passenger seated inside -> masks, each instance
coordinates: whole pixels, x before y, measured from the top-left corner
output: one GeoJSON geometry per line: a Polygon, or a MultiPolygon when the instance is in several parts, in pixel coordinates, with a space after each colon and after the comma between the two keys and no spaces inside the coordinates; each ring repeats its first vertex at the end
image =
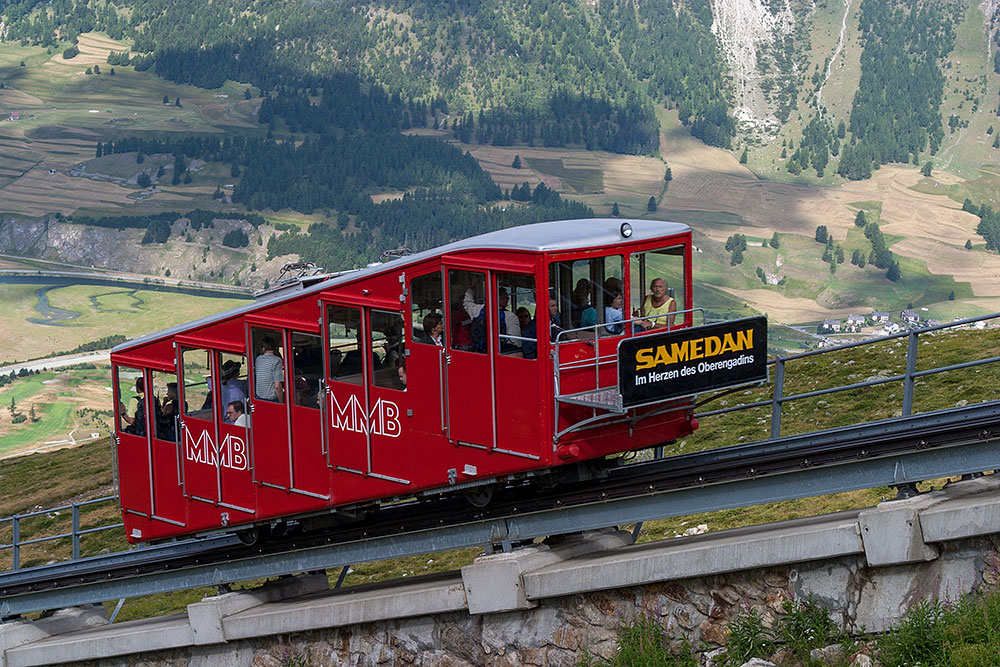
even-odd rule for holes
{"type": "Polygon", "coordinates": [[[621,292],[605,294],[605,325],[604,330],[611,335],[616,335],[621,334],[624,328],[623,321],[623,296],[621,292]]]}
{"type": "Polygon", "coordinates": [[[571,319],[573,328],[591,327],[597,325],[597,311],[591,304],[591,281],[585,278],[581,278],[577,283],[572,293],[571,314],[571,319]]]}
{"type": "Polygon", "coordinates": [[[233,360],[228,360],[222,365],[221,382],[221,392],[222,404],[227,406],[234,401],[238,401],[242,402],[246,397],[246,381],[238,379],[238,377],[241,367],[240,363],[233,360]]]}
{"type": "Polygon", "coordinates": [[[245,413],[244,404],[240,401],[233,401],[227,405],[226,421],[238,427],[248,427],[248,418],[245,413]]]}
{"type": "Polygon", "coordinates": [[[331,377],[336,377],[341,374],[340,370],[342,366],[343,354],[339,348],[331,348],[329,354],[330,369],[329,373],[331,377]]]}
{"type": "Polygon", "coordinates": [[[527,340],[521,340],[523,356],[526,359],[537,359],[537,321],[531,317],[531,314],[526,307],[519,307],[516,312],[521,330],[521,337],[527,339],[532,339],[532,343],[527,340]]]}
{"type": "Polygon", "coordinates": [[[401,359],[397,370],[398,384],[396,388],[400,389],[405,391],[407,387],[407,379],[406,372],[405,359],[401,359]]]}
{"type": "Polygon", "coordinates": [[[276,354],[276,345],[273,339],[269,337],[264,337],[261,342],[262,353],[255,358],[254,365],[254,384],[256,397],[264,400],[280,402],[284,402],[284,372],[282,358],[276,354]]]}
{"type": "Polygon", "coordinates": [[[137,377],[135,383],[135,389],[137,405],[132,416],[128,416],[125,405],[120,403],[120,412],[127,425],[122,432],[143,436],[145,435],[146,426],[144,392],[144,382],[142,377],[137,377]]]}
{"type": "Polygon", "coordinates": [[[550,341],[555,341],[558,334],[564,330],[560,324],[562,320],[562,317],[558,307],[558,302],[556,298],[551,295],[548,300],[548,305],[550,325],[550,341]]]}
{"type": "Polygon", "coordinates": [[[444,327],[443,316],[439,313],[430,313],[424,317],[422,323],[423,327],[423,331],[416,342],[433,345],[440,347],[444,347],[443,336],[444,327]]]}
{"type": "Polygon", "coordinates": [[[468,351],[473,349],[473,345],[471,327],[473,319],[466,311],[460,302],[451,303],[451,349],[468,351]]]}
{"type": "MultiPolygon", "coordinates": [[[[519,337],[521,333],[516,315],[508,310],[509,298],[509,292],[505,287],[499,287],[497,295],[497,301],[498,319],[502,353],[514,351],[519,347],[514,340],[504,337],[509,336],[519,337]]],[[[472,319],[470,329],[474,350],[481,352],[485,352],[487,348],[486,341],[486,325],[484,305],[476,303],[474,299],[474,286],[470,286],[466,291],[463,297],[463,308],[472,319]]]]}
{"type": "Polygon", "coordinates": [[[663,278],[656,278],[650,282],[650,295],[647,295],[643,302],[641,311],[632,315],[636,317],[640,316],[648,319],[638,320],[637,325],[647,330],[663,328],[672,328],[674,324],[675,314],[677,309],[675,300],[669,296],[667,284],[663,278]]]}
{"type": "Polygon", "coordinates": [[[166,385],[166,393],[162,400],[156,420],[157,428],[157,438],[165,441],[176,442],[177,438],[176,419],[179,414],[178,395],[178,386],[177,382],[168,382],[166,385]]]}

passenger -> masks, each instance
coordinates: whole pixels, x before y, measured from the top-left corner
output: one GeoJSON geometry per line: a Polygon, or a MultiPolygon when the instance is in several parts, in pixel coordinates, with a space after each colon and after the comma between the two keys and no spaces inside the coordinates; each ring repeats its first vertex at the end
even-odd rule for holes
{"type": "Polygon", "coordinates": [[[397,370],[398,384],[396,388],[400,389],[405,391],[407,387],[407,377],[406,372],[405,359],[401,359],[397,370]]]}
{"type": "Polygon", "coordinates": [[[342,365],[343,355],[342,351],[338,348],[330,348],[329,359],[330,366],[329,373],[330,377],[336,377],[340,374],[340,370],[342,365]]]}
{"type": "Polygon", "coordinates": [[[605,306],[605,329],[608,334],[615,335],[622,333],[624,327],[623,322],[623,297],[621,292],[606,295],[605,306]]]}
{"type": "Polygon", "coordinates": [[[238,377],[242,364],[231,359],[223,363],[221,371],[221,391],[222,405],[226,406],[235,401],[243,402],[246,398],[246,386],[245,381],[238,379],[238,377]]]}
{"type": "Polygon", "coordinates": [[[256,397],[264,400],[280,402],[284,402],[284,372],[282,358],[276,354],[276,346],[274,340],[269,337],[264,337],[261,342],[262,353],[255,358],[254,365],[254,383],[256,397]]]}
{"type": "Polygon", "coordinates": [[[637,316],[648,317],[649,319],[640,320],[637,324],[647,330],[673,327],[676,309],[676,301],[669,296],[667,284],[663,278],[655,278],[650,284],[651,294],[644,299],[641,311],[633,314],[637,316]]]}
{"type": "Polygon", "coordinates": [[[473,346],[471,331],[471,327],[473,320],[468,314],[463,306],[459,301],[451,305],[451,348],[457,350],[472,350],[473,346]]]}
{"type": "Polygon", "coordinates": [[[550,341],[555,341],[558,334],[564,330],[561,324],[562,320],[562,316],[558,308],[558,300],[553,296],[549,296],[548,305],[550,325],[550,341]]]}
{"type": "Polygon", "coordinates": [[[227,405],[226,420],[227,422],[239,427],[246,427],[249,425],[247,416],[245,412],[244,406],[241,401],[233,401],[227,405]]]}
{"type": "Polygon", "coordinates": [[[519,307],[516,312],[521,330],[521,337],[527,339],[531,339],[533,341],[521,340],[524,359],[537,359],[537,322],[532,317],[529,311],[524,307],[519,307]]]}
{"type": "Polygon", "coordinates": [[[122,431],[140,436],[145,436],[146,424],[145,411],[144,388],[144,382],[142,377],[137,377],[134,385],[136,396],[137,405],[132,417],[127,414],[124,405],[120,404],[120,410],[123,420],[128,424],[122,431]]]}
{"type": "Polygon", "coordinates": [[[573,328],[592,326],[597,323],[596,312],[591,305],[591,282],[585,278],[580,278],[577,283],[571,294],[571,300],[570,315],[573,328]],[[589,322],[592,318],[593,321],[588,324],[584,320],[589,322]]]}
{"type": "MultiPolygon", "coordinates": [[[[400,359],[402,359],[405,353],[401,318],[393,318],[384,332],[386,338],[383,347],[383,355],[381,363],[381,367],[386,368],[392,368],[397,366],[400,359]]],[[[373,361],[377,362],[378,360],[374,355],[373,349],[373,361]]]]}
{"type": "Polygon", "coordinates": [[[517,316],[519,325],[523,334],[525,328],[532,320],[532,316],[530,312],[527,308],[522,306],[516,309],[515,314],[517,316]]]}
{"type": "Polygon", "coordinates": [[[444,329],[443,316],[439,313],[434,312],[427,315],[423,318],[423,331],[417,341],[422,343],[433,345],[440,347],[444,347],[443,334],[444,329]]]}
{"type": "Polygon", "coordinates": [[[609,277],[604,281],[603,288],[605,295],[612,294],[623,294],[624,292],[623,281],[617,277],[609,277]]]}
{"type": "MultiPolygon", "coordinates": [[[[473,320],[471,327],[473,342],[477,350],[482,352],[486,350],[485,339],[485,314],[483,310],[484,304],[477,304],[474,299],[474,289],[471,285],[466,291],[463,297],[463,306],[466,312],[473,320]],[[477,336],[477,331],[481,333],[477,336]]],[[[501,336],[520,336],[520,327],[516,315],[508,310],[509,298],[508,290],[504,287],[500,287],[497,295],[498,319],[501,336]]],[[[501,338],[501,352],[515,351],[518,346],[516,339],[501,338]]]]}
{"type": "Polygon", "coordinates": [[[157,428],[157,437],[162,440],[173,442],[177,442],[176,419],[179,414],[179,405],[178,386],[177,382],[168,382],[166,385],[166,393],[161,402],[159,413],[156,420],[157,428]]]}

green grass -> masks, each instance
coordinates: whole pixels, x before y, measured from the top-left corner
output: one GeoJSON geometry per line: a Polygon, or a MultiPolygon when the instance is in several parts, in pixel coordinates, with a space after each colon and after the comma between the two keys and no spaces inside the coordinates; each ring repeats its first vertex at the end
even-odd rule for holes
{"type": "Polygon", "coordinates": [[[1000,665],[1000,593],[996,589],[985,592],[977,592],[952,601],[924,599],[911,606],[902,619],[886,633],[877,638],[877,658],[884,667],[905,667],[909,665],[940,665],[946,667],[975,667],[1000,665]]]}
{"type": "MultiPolygon", "coordinates": [[[[948,189],[948,196],[956,202],[962,203],[968,198],[978,206],[986,204],[995,210],[1000,209],[1000,175],[985,171],[981,171],[979,177],[953,185],[948,189]]],[[[1000,118],[996,126],[1000,129],[1000,118]]],[[[975,241],[981,240],[977,235],[975,241]]]]}
{"type": "Polygon", "coordinates": [[[713,226],[732,227],[734,232],[747,224],[740,215],[726,212],[661,209],[658,212],[663,219],[700,227],[707,226],[713,226]]]}
{"type": "Polygon", "coordinates": [[[561,159],[530,158],[525,160],[529,167],[543,173],[558,177],[565,188],[569,189],[572,194],[602,193],[604,189],[603,174],[600,169],[589,169],[569,168],[565,167],[561,159]]]}
{"type": "Polygon", "coordinates": [[[951,188],[939,182],[932,178],[924,177],[916,184],[910,187],[911,190],[925,194],[944,196],[948,196],[950,192],[951,188]]]}
{"type": "MultiPolygon", "coordinates": [[[[27,445],[46,442],[52,439],[65,439],[70,429],[73,407],[67,404],[51,404],[43,407],[36,406],[35,410],[38,421],[34,423],[30,423],[24,428],[20,429],[14,433],[0,436],[0,454],[8,450],[27,445]]],[[[20,406],[19,411],[28,416],[31,405],[20,406]]]]}
{"type": "Polygon", "coordinates": [[[61,326],[28,323],[27,319],[40,317],[36,309],[37,291],[45,285],[0,284],[0,297],[5,307],[0,313],[0,332],[13,343],[0,354],[0,362],[39,357],[76,348],[80,344],[114,334],[135,337],[229,309],[247,303],[247,299],[205,297],[116,286],[78,285],[59,287],[46,292],[51,306],[81,313],[79,318],[66,321],[61,326]]]}
{"type": "MultiPolygon", "coordinates": [[[[8,410],[13,399],[18,412],[29,418],[26,422],[0,430],[0,454],[31,445],[40,445],[48,441],[65,440],[74,427],[81,428],[77,436],[84,437],[95,431],[106,433],[108,429],[101,423],[78,419],[76,410],[83,407],[91,407],[74,399],[80,395],[82,386],[92,389],[90,395],[102,396],[101,392],[109,385],[109,366],[92,369],[78,369],[50,371],[15,380],[12,384],[0,388],[0,409],[8,410]],[[41,394],[46,388],[45,382],[58,378],[58,384],[54,393],[67,399],[63,401],[42,398],[41,394]],[[34,404],[37,421],[32,423],[30,419],[30,411],[34,404]]],[[[110,393],[107,405],[110,409],[110,393]]]]}
{"type": "Polygon", "coordinates": [[[942,70],[945,76],[944,96],[940,111],[946,137],[937,156],[923,155],[920,160],[922,165],[927,160],[965,178],[974,178],[983,163],[1000,160],[1000,150],[992,148],[993,137],[985,134],[989,125],[1000,127],[995,114],[990,112],[996,106],[995,94],[1000,78],[993,72],[992,59],[987,62],[983,30],[984,18],[978,4],[969,2],[966,7],[964,20],[955,27],[955,49],[950,55],[949,66],[942,70]],[[952,114],[970,122],[968,128],[949,133],[947,121],[952,114]],[[974,109],[977,97],[979,101],[978,108],[974,109]]]}

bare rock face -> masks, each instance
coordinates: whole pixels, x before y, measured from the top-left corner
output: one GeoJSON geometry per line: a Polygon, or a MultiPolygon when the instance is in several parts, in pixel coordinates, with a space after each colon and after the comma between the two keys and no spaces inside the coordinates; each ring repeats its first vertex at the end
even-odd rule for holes
{"type": "Polygon", "coordinates": [[[796,78],[800,76],[799,65],[786,52],[787,44],[812,8],[812,0],[805,4],[795,0],[794,5],[798,11],[793,11],[793,0],[711,0],[713,19],[712,30],[719,42],[731,75],[736,99],[735,117],[748,129],[761,131],[766,134],[776,133],[780,126],[776,102],[767,98],[766,90],[780,88],[781,81],[789,77],[796,78]]]}
{"type": "Polygon", "coordinates": [[[186,217],[173,222],[170,239],[165,243],[141,244],[145,230],[94,227],[51,220],[24,220],[0,217],[0,253],[153,276],[168,275],[175,279],[214,283],[240,283],[260,288],[266,280],[274,280],[288,257],[267,259],[267,240],[274,232],[272,228],[265,226],[256,231],[247,221],[218,219],[213,227],[192,230],[186,217]],[[226,248],[221,242],[225,234],[236,227],[242,229],[253,239],[263,235],[260,245],[255,241],[243,249],[226,248]]]}

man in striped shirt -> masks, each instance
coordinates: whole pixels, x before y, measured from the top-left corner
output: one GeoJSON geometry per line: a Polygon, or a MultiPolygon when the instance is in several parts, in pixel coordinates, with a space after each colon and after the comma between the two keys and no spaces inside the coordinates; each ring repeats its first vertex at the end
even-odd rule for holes
{"type": "Polygon", "coordinates": [[[254,364],[254,387],[257,398],[265,400],[280,402],[284,402],[284,382],[283,363],[281,357],[276,354],[276,346],[274,340],[266,336],[261,342],[263,353],[256,357],[254,364]]]}

